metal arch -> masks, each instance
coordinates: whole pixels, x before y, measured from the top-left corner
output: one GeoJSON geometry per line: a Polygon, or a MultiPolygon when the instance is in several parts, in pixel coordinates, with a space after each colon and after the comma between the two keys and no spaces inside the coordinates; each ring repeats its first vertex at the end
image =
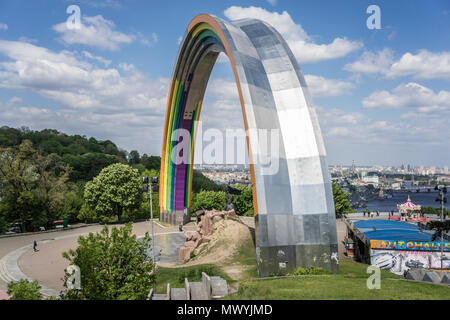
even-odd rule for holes
{"type": "Polygon", "coordinates": [[[195,121],[199,118],[202,101],[210,74],[219,53],[224,52],[229,58],[236,81],[247,137],[247,144],[252,182],[256,232],[257,262],[260,275],[284,274],[300,267],[319,266],[334,272],[338,272],[336,219],[331,184],[323,141],[318,121],[301,71],[287,44],[279,33],[265,22],[253,18],[229,22],[211,15],[200,14],[191,21],[180,47],[171,82],[166,112],[162,152],[160,188],[160,219],[175,224],[183,223],[189,220],[193,165],[194,142],[191,143],[187,163],[175,164],[171,162],[171,155],[179,140],[174,134],[180,127],[189,131],[195,139],[195,121]],[[280,149],[278,155],[265,151],[260,145],[256,136],[249,134],[250,130],[276,129],[280,132],[279,141],[280,149]],[[262,167],[257,160],[263,155],[280,166],[274,174],[264,175],[262,167]]]}

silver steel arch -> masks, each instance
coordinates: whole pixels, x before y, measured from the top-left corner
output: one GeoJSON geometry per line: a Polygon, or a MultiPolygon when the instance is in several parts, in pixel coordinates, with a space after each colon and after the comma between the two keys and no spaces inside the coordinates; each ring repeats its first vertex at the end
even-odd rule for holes
{"type": "Polygon", "coordinates": [[[201,14],[191,21],[180,48],[172,79],[167,106],[163,143],[161,170],[160,203],[161,220],[173,223],[185,222],[190,211],[193,153],[193,142],[186,162],[174,165],[170,156],[179,145],[176,129],[187,129],[195,139],[195,120],[199,118],[202,101],[210,74],[219,53],[224,52],[228,55],[236,80],[247,137],[247,144],[251,171],[255,216],[257,257],[258,269],[261,276],[291,272],[299,267],[315,266],[338,272],[338,257],[335,212],[331,184],[323,141],[317,117],[303,76],[296,60],[284,39],[274,28],[265,22],[253,18],[229,22],[211,15],[201,14]],[[279,149],[275,152],[267,149],[254,133],[261,129],[268,130],[274,129],[279,131],[279,149]],[[263,157],[278,165],[277,171],[271,172],[257,160],[263,157]]]}

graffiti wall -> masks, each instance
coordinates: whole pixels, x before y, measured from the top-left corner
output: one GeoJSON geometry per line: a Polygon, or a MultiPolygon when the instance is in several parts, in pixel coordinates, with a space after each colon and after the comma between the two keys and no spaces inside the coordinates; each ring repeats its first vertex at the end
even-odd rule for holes
{"type": "MultiPolygon", "coordinates": [[[[403,273],[411,268],[441,268],[441,253],[439,252],[422,251],[396,250],[378,250],[370,249],[371,265],[376,266],[396,274],[403,275],[403,273]]],[[[450,252],[444,252],[443,264],[443,268],[450,269],[450,252]]]]}
{"type": "Polygon", "coordinates": [[[446,251],[450,251],[450,242],[442,242],[410,241],[401,241],[379,240],[370,240],[370,245],[372,249],[380,249],[401,250],[424,251],[441,251],[441,247],[446,251]]]}

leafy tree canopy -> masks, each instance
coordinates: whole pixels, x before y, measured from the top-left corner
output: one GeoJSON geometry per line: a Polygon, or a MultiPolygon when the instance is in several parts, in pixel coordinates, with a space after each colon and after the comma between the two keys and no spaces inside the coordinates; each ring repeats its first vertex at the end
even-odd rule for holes
{"type": "Polygon", "coordinates": [[[342,190],[338,184],[332,183],[333,197],[334,198],[335,212],[341,214],[352,212],[356,211],[355,210],[351,208],[351,207],[350,203],[348,199],[350,195],[342,190]]]}
{"type": "Polygon", "coordinates": [[[200,209],[213,210],[213,209],[218,210],[223,210],[225,206],[226,202],[226,196],[224,191],[207,191],[203,190],[193,196],[192,207],[192,211],[193,213],[200,209]]]}
{"type": "Polygon", "coordinates": [[[236,185],[232,187],[241,191],[241,195],[230,195],[233,203],[235,207],[235,210],[238,215],[242,215],[253,216],[253,197],[252,190],[251,186],[240,185],[236,185]]]}
{"type": "Polygon", "coordinates": [[[41,300],[42,296],[40,292],[41,287],[38,282],[35,280],[31,282],[25,279],[22,279],[17,282],[10,282],[8,285],[7,294],[11,297],[10,300],[41,300]]]}
{"type": "MultiPolygon", "coordinates": [[[[69,260],[70,264],[80,267],[81,281],[80,289],[72,289],[62,294],[62,298],[73,299],[106,300],[125,300],[146,299],[153,284],[152,263],[147,254],[151,244],[148,233],[138,241],[135,235],[132,235],[132,224],[128,224],[118,229],[114,227],[109,231],[106,225],[101,232],[95,234],[91,233],[87,236],[78,237],[78,246],[76,250],[71,250],[63,253],[63,257],[69,260]]],[[[66,273],[63,283],[66,287],[70,274],[66,273]]]]}
{"type": "Polygon", "coordinates": [[[124,209],[133,209],[139,207],[142,201],[142,189],[141,180],[138,171],[125,164],[112,164],[102,170],[98,176],[86,184],[84,192],[84,198],[87,206],[100,216],[110,216],[117,215],[120,222],[124,209]]]}

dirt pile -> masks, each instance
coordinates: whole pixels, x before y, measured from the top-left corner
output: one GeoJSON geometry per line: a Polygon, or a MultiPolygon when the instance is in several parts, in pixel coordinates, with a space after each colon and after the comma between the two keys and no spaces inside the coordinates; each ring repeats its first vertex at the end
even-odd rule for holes
{"type": "Polygon", "coordinates": [[[197,212],[197,231],[193,234],[189,235],[185,233],[186,241],[183,247],[179,248],[179,260],[186,262],[184,265],[211,263],[216,263],[232,257],[244,240],[249,239],[251,235],[249,228],[243,223],[233,210],[227,211],[205,211],[201,210],[197,212]]]}

